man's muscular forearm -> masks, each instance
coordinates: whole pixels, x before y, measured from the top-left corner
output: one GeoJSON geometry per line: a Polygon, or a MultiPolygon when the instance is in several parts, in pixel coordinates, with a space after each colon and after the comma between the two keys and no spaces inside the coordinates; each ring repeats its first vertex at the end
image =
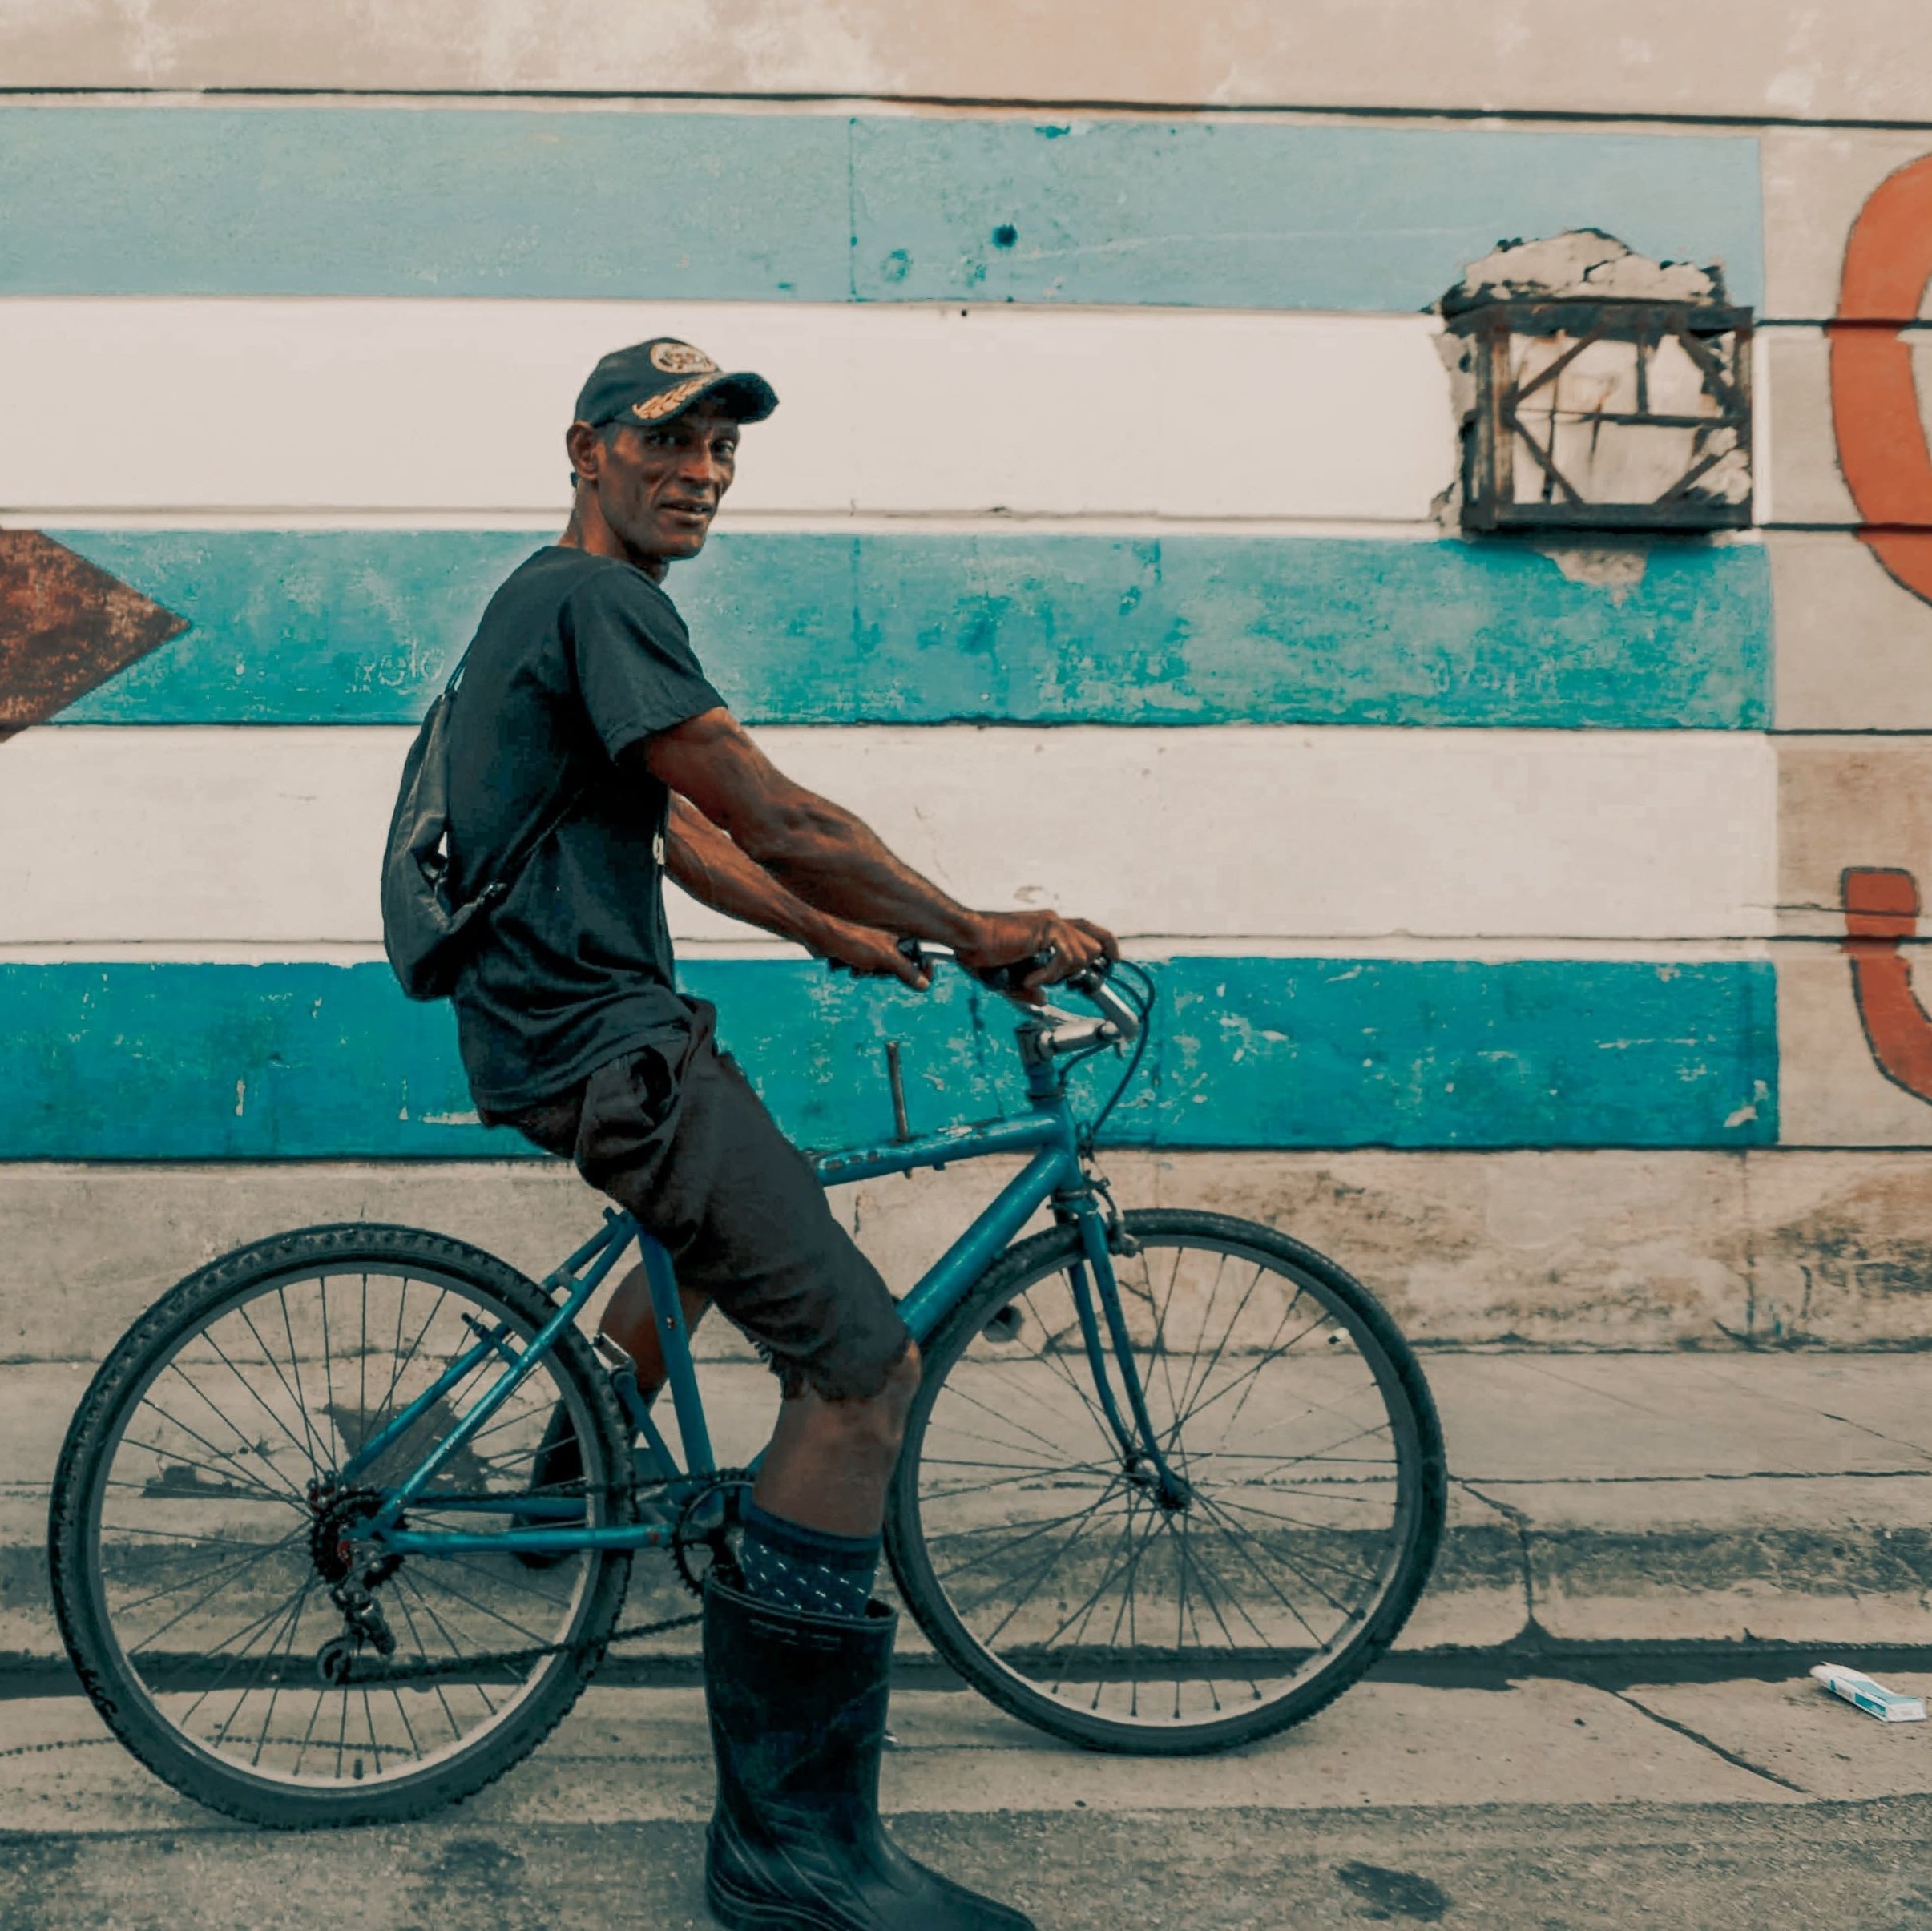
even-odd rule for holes
{"type": "Polygon", "coordinates": [[[1069,976],[1116,950],[1111,935],[1095,926],[1053,913],[991,913],[969,910],[895,857],[861,819],[780,773],[728,712],[721,708],[700,714],[621,755],[641,760],[645,772],[684,798],[797,900],[839,920],[946,945],[975,969],[1035,958],[1040,961],[1024,982],[1031,988],[1069,976]]]}
{"type": "Polygon", "coordinates": [[[801,789],[790,802],[784,832],[761,856],[761,862],[798,897],[826,913],[962,950],[977,941],[979,917],[897,858],[863,820],[829,800],[801,789]]]}
{"type": "Polygon", "coordinates": [[[740,857],[748,856],[800,901],[834,917],[960,949],[971,944],[977,933],[976,916],[897,858],[861,819],[784,776],[726,712],[706,714],[650,742],[647,768],[732,841],[740,857]]]}
{"type": "Polygon", "coordinates": [[[754,861],[685,799],[673,794],[667,830],[666,869],[672,879],[696,900],[713,909],[821,952],[829,921],[825,914],[789,891],[768,869],[754,861]]]}
{"type": "Polygon", "coordinates": [[[696,901],[724,914],[794,941],[813,953],[869,974],[891,971],[917,985],[921,975],[893,953],[892,936],[830,915],[800,900],[684,798],[673,792],[667,832],[666,869],[671,878],[696,901]]]}

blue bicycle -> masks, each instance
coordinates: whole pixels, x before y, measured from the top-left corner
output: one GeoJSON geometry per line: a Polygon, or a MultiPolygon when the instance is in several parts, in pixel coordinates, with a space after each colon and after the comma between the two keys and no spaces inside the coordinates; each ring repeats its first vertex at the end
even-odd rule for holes
{"type": "MultiPolygon", "coordinates": [[[[270,1826],[340,1824],[414,1817],[480,1789],[535,1748],[571,1707],[612,1641],[693,1620],[685,1613],[619,1628],[634,1554],[663,1549],[690,1585],[728,1551],[748,1470],[718,1469],[668,1256],[634,1220],[611,1212],[599,1232],[540,1283],[467,1244],[396,1225],[318,1226],[252,1244],[191,1274],[135,1324],[95,1376],[67,1436],[53,1492],[50,1557],[60,1626],[81,1682],[121,1741],[160,1776],[205,1804],[270,1826]],[[633,1244],[647,1271],[677,1437],[675,1448],[624,1357],[601,1359],[578,1316],[633,1244]],[[536,1485],[531,1475],[560,1402],[582,1452],[571,1482],[536,1485]]],[[[1445,1459],[1433,1401],[1413,1354],[1373,1296],[1333,1262],[1269,1227],[1202,1211],[1116,1211],[1091,1155],[1095,1131],[1135,1072],[1154,1000],[1152,982],[1128,965],[1075,984],[1092,1014],[1022,1007],[1016,1037],[1030,1106],[1019,1117],[910,1136],[819,1160],[828,1184],[1018,1152],[1027,1163],[901,1303],[926,1363],[887,1512],[888,1555],[901,1596],[938,1659],[1005,1709],[1065,1740],[1107,1750],[1182,1754],[1251,1741],[1305,1719],[1357,1680],[1395,1639],[1426,1582],[1445,1520],[1445,1459]],[[1073,1067],[1132,1049],[1107,1104],[1083,1127],[1067,1097],[1073,1067]],[[1053,1224],[1019,1237],[1043,1207],[1053,1224]]]]}

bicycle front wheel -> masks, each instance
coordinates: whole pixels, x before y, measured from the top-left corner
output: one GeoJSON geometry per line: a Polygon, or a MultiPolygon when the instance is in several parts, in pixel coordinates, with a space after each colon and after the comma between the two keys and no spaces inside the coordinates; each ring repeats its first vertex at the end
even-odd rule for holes
{"type": "MultiPolygon", "coordinates": [[[[931,1339],[889,1507],[887,1546],[907,1605],[941,1655],[997,1704],[1059,1737],[1091,1747],[1160,1755],[1206,1752],[1256,1740],[1303,1720],[1358,1679],[1395,1639],[1426,1582],[1442,1530],[1447,1488],[1440,1428],[1426,1383],[1409,1347],[1375,1298],[1333,1262],[1268,1227],[1205,1212],[1130,1211],[1113,1264],[1125,1325],[1160,1457],[1180,1482],[1164,1486],[1150,1459],[1122,1441],[1099,1395],[1078,1301],[1093,1288],[1075,1228],[1059,1228],[1018,1244],[1000,1259],[931,1339]]],[[[1120,1368],[1101,1321],[1100,1364],[1131,1434],[1120,1368]]]]}
{"type": "Polygon", "coordinates": [[[539,1567],[486,1546],[490,1533],[530,1525],[533,1493],[559,1514],[605,1526],[633,1518],[631,1457],[608,1382],[573,1326],[470,1440],[450,1456],[403,1518],[409,1530],[478,1534],[483,1546],[388,1557],[361,1534],[385,1492],[414,1470],[505,1365],[501,1348],[526,1346],[555,1308],[534,1283],[475,1248],[405,1228],[345,1224],[278,1236],[224,1257],[187,1278],[138,1323],[103,1364],[71,1425],[56,1472],[49,1534],[59,1625],[83,1687],[124,1744],[155,1772],[200,1802],[264,1825],[296,1827],[401,1820],[477,1791],[534,1748],[572,1704],[613,1629],[627,1581],[628,1551],[575,1551],[539,1567]],[[580,1450],[569,1479],[546,1482],[538,1461],[559,1403],[580,1450]],[[430,1393],[413,1425],[353,1475],[344,1472],[362,1445],[430,1393]],[[445,1371],[481,1356],[438,1393],[445,1371]]]}

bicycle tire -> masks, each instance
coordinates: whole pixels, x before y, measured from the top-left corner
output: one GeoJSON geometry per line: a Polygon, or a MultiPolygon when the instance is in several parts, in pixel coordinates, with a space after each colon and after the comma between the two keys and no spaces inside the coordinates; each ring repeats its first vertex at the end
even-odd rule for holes
{"type": "MultiPolygon", "coordinates": [[[[257,1242],[224,1256],[186,1277],[134,1324],[100,1367],[72,1420],[57,1465],[50,1512],[49,1550],[54,1598],[61,1632],[83,1687],[119,1740],[157,1776],[207,1807],[272,1828],[309,1828],[401,1821],[421,1816],[482,1790],[534,1749],[567,1714],[598,1666],[623,1606],[631,1558],[629,1550],[595,1550],[575,1555],[563,1640],[529,1663],[530,1676],[504,1699],[507,1714],[462,1741],[454,1714],[449,1715],[453,1742],[412,1771],[385,1775],[382,1752],[373,1713],[368,1715],[377,1776],[344,1778],[340,1743],[335,1776],[302,1779],[300,1754],[292,1778],[270,1775],[228,1757],[168,1720],[163,1687],[149,1683],[124,1649],[102,1569],[102,1525],[113,1482],[116,1514],[132,1506],[118,1492],[135,1485],[111,1473],[150,1390],[173,1365],[206,1357],[222,1319],[260,1304],[279,1281],[285,1313],[289,1285],[319,1276],[326,1337],[329,1279],[362,1271],[365,1312],[370,1278],[423,1281],[526,1337],[555,1313],[555,1305],[533,1281],[483,1251],[456,1240],[405,1227],[348,1223],[301,1229],[257,1242]]],[[[630,1439],[608,1383],[580,1330],[571,1324],[524,1385],[538,1401],[557,1392],[588,1439],[580,1490],[594,1520],[625,1524],[635,1517],[630,1439]]],[[[244,1501],[248,1463],[232,1448],[210,1476],[172,1481],[164,1463],[146,1488],[163,1497],[220,1493],[244,1501]]],[[[397,1683],[417,1691],[424,1680],[448,1714],[460,1668],[441,1661],[376,1683],[378,1699],[387,1687],[408,1727],[407,1703],[397,1683]]],[[[295,1646],[304,1612],[297,1606],[280,1675],[273,1644],[248,1666],[294,1680],[307,1655],[295,1646]]],[[[159,1561],[192,1560],[198,1546],[192,1534],[134,1526],[129,1537],[169,1535],[186,1550],[161,1546],[159,1561]]],[[[501,1586],[479,1606],[502,1623],[505,1602],[501,1586]]],[[[270,1688],[261,1735],[268,1740],[281,1687],[270,1688]]],[[[475,1667],[474,1689],[494,1710],[486,1683],[502,1682],[475,1667]]],[[[432,1617],[437,1607],[420,1582],[414,1594],[432,1617]]],[[[444,1303],[439,1297],[423,1321],[426,1335],[444,1303]]],[[[410,1614],[400,1582],[392,1609],[410,1614]]],[[[337,1688],[346,1713],[356,1685],[337,1688]]],[[[290,1327],[289,1358],[300,1364],[300,1348],[290,1327]]],[[[296,1530],[265,1548],[284,1552],[296,1530]]],[[[320,1710],[329,1686],[309,1690],[320,1710]]],[[[188,1405],[171,1380],[167,1402],[188,1405]]],[[[216,1576],[252,1566],[229,1559],[216,1576]]],[[[426,1442],[411,1437],[404,1443],[412,1457],[426,1442]]],[[[159,1452],[135,1442],[130,1452],[159,1457],[159,1452]]],[[[399,1370],[385,1400],[398,1404],[399,1370]]],[[[229,1397],[252,1420],[239,1389],[229,1397]]],[[[365,1714],[372,1701],[366,1683],[361,1686],[365,1714]]],[[[491,1558],[506,1577],[507,1555],[491,1558]]],[[[342,1353],[345,1401],[349,1357],[342,1353]]],[[[434,1408],[419,1427],[438,1423],[434,1408]]],[[[292,1509],[277,1489],[271,1501],[292,1509]]],[[[317,1545],[309,1529],[302,1547],[317,1545]]]]}
{"type": "MultiPolygon", "coordinates": [[[[1326,1650],[1311,1648],[1308,1663],[1278,1693],[1254,1697],[1247,1708],[1213,1709],[1182,1721],[1182,1642],[1186,1611],[1186,1542],[1176,1560],[1181,1605],[1171,1654],[1176,1720],[1142,1718],[1138,1683],[1129,1679],[1131,1717],[1100,1711],[1101,1678],[1095,1666],[1092,1709],[1043,1686],[1047,1662],[1027,1663],[1017,1639],[1005,1655],[973,1623],[963,1585],[950,1591],[935,1566],[933,1542],[981,1537],[963,1567],[983,1566],[1001,1530],[998,1511],[1015,1503],[989,1504],[988,1494],[1005,1486],[1016,1498],[1028,1485],[1007,1461],[963,1461],[932,1447],[935,1413],[974,1344],[978,1391],[964,1388],[953,1407],[984,1429],[1002,1429],[1000,1453],[1011,1457],[1026,1416],[1017,1370],[999,1381],[998,1332],[1040,1284],[1062,1276],[1081,1257],[1078,1230],[1060,1226],[1016,1244],[998,1258],[927,1342],[923,1373],[888,1503],[886,1543],[893,1571],[907,1607],[937,1651],[967,1682],[1007,1711],[1063,1740],[1093,1748],[1148,1755],[1197,1755],[1254,1741],[1306,1720],[1361,1679],[1394,1643],[1426,1583],[1442,1536],[1446,1508],[1446,1476],[1440,1425],[1424,1374],[1395,1324],[1371,1293],[1334,1262],[1286,1235],[1260,1224],[1207,1212],[1162,1209],[1128,1212],[1121,1218],[1130,1252],[1176,1252],[1169,1292],[1180,1275],[1180,1252],[1237,1253],[1291,1281],[1359,1352],[1384,1411],[1392,1450],[1391,1551],[1373,1602],[1326,1650]],[[947,1526],[992,1506],[993,1516],[954,1531],[947,1526]],[[940,1470],[966,1469],[965,1480],[940,1470]]],[[[1041,1486],[1097,1486],[1105,1471],[1098,1462],[1045,1471],[1041,1486]]],[[[1178,1461],[1188,1453],[1180,1402],[1174,1399],[1168,1447],[1178,1461]]],[[[1015,1532],[1010,1546],[1060,1530],[1071,1514],[1015,1532]]],[[[1348,1501],[1369,1494],[1372,1479],[1346,1475],[1338,1492],[1348,1501]]],[[[1330,1349],[1317,1371],[1334,1381],[1341,1353],[1330,1349]]],[[[1195,1407],[1222,1401],[1203,1377],[1195,1407]]],[[[1164,1313],[1145,1351],[1153,1361],[1168,1316],[1164,1313]]],[[[1201,1502],[1240,1528],[1232,1506],[1201,1502]]],[[[1143,1369],[1152,1408],[1161,1380],[1143,1369]]],[[[1127,1579],[1129,1600],[1141,1558],[1136,1554],[1127,1579]]],[[[1148,1528],[1142,1547],[1152,1546],[1157,1530],[1148,1528]]],[[[1054,1386],[1036,1373],[1031,1386],[1054,1386]]],[[[1303,1566],[1325,1558],[1302,1554],[1303,1566]]],[[[1204,1475],[1193,1493],[1206,1494],[1204,1475]]]]}

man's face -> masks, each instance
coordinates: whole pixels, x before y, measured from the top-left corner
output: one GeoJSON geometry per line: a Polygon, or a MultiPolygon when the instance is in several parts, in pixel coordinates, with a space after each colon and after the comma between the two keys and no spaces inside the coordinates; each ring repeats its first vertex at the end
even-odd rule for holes
{"type": "Polygon", "coordinates": [[[701,548],[723,496],[733,479],[740,425],[728,414],[700,405],[659,425],[624,425],[610,432],[573,432],[571,451],[579,474],[594,491],[603,521],[637,563],[666,562],[696,555],[701,548]]]}

